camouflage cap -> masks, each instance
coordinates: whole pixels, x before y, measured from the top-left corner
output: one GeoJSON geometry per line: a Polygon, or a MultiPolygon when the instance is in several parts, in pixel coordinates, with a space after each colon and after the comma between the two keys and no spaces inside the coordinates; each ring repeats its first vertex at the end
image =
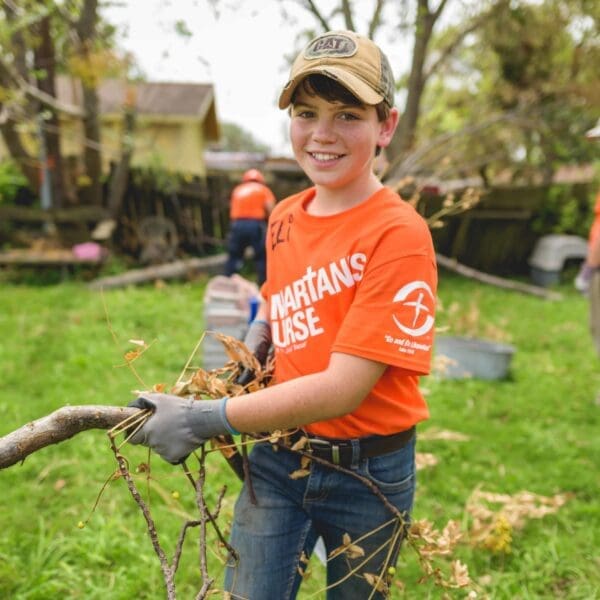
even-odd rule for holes
{"type": "Polygon", "coordinates": [[[366,105],[375,105],[385,101],[390,107],[394,105],[394,79],[388,59],[378,46],[370,39],[350,31],[330,31],[312,40],[298,56],[292,66],[289,80],[283,89],[279,98],[279,108],[284,109],[289,106],[295,89],[304,78],[312,74],[324,75],[340,83],[366,105]]]}

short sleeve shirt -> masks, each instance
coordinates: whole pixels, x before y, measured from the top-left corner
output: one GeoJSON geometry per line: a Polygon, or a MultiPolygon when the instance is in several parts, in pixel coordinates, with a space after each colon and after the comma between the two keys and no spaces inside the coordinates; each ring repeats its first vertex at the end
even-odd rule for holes
{"type": "Polygon", "coordinates": [[[345,438],[377,434],[386,435],[407,429],[430,415],[418,385],[419,376],[429,373],[433,342],[437,276],[433,246],[428,226],[412,207],[391,190],[384,187],[362,203],[333,216],[319,217],[308,214],[305,207],[315,194],[315,189],[311,188],[279,203],[270,218],[267,239],[267,279],[261,291],[269,303],[269,314],[276,355],[275,379],[279,382],[325,370],[332,352],[347,353],[387,364],[387,368],[373,389],[356,410],[349,415],[307,425],[306,430],[317,435],[345,438]]]}
{"type": "Polygon", "coordinates": [[[232,192],[230,202],[230,220],[243,219],[266,220],[269,211],[275,203],[275,197],[269,188],[260,182],[243,182],[236,186],[232,192]]]}

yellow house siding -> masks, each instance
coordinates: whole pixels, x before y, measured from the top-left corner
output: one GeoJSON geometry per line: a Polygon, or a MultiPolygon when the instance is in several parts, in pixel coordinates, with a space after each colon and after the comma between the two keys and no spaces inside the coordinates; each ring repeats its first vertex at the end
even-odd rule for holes
{"type": "MultiPolygon", "coordinates": [[[[217,141],[220,136],[212,84],[198,84],[142,83],[135,86],[138,109],[134,134],[133,166],[163,168],[167,170],[184,174],[203,177],[207,174],[204,156],[207,140],[217,141]]],[[[120,81],[107,80],[101,84],[99,91],[101,102],[101,148],[103,168],[107,173],[111,162],[118,161],[121,153],[124,102],[130,85],[120,81]]],[[[82,162],[85,141],[82,122],[74,117],[63,115],[61,119],[61,152],[64,157],[76,157],[82,162]]],[[[59,96],[66,102],[77,105],[81,102],[79,84],[65,77],[58,77],[59,96]]],[[[33,157],[37,158],[39,154],[37,132],[34,127],[24,138],[23,142],[33,157]]],[[[9,155],[0,139],[0,160],[9,155]]]]}

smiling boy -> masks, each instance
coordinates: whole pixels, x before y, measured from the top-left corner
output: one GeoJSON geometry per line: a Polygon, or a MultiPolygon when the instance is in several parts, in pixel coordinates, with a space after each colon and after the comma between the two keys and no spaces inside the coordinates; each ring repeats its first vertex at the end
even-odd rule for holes
{"type": "Polygon", "coordinates": [[[250,347],[273,343],[275,355],[275,385],[243,396],[198,402],[161,394],[146,394],[132,404],[155,410],[153,415],[131,441],[151,446],[167,460],[175,464],[208,439],[218,434],[298,429],[293,439],[308,436],[308,449],[318,460],[311,461],[309,476],[293,480],[289,475],[300,468],[300,456],[294,452],[274,449],[269,443],[256,443],[249,458],[256,504],[252,503],[245,484],[236,503],[231,542],[239,554],[239,563],[228,566],[225,586],[235,599],[278,600],[295,598],[301,581],[302,560],[311,554],[318,537],[322,537],[329,554],[349,539],[361,549],[356,556],[341,552],[327,562],[328,599],[348,600],[384,597],[384,587],[375,590],[367,574],[385,575],[395,563],[412,509],[415,484],[415,425],[428,417],[428,409],[418,387],[419,377],[429,372],[433,340],[437,276],[434,251],[428,227],[416,211],[376,177],[372,167],[377,154],[390,143],[399,119],[393,100],[393,77],[386,57],[372,41],[347,30],[325,33],[309,43],[293,64],[289,80],[280,95],[279,108],[289,109],[291,142],[296,159],[314,186],[278,203],[270,216],[267,240],[267,279],[261,290],[264,301],[247,339],[250,347]]]}

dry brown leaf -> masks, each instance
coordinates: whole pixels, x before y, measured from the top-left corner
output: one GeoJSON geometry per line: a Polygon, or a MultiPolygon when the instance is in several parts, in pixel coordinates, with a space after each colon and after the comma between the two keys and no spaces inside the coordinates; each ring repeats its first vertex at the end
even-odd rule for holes
{"type": "Polygon", "coordinates": [[[388,587],[382,577],[374,574],[368,573],[364,573],[363,576],[369,585],[375,589],[375,590],[380,592],[384,594],[388,594],[388,587]]]}
{"type": "Polygon", "coordinates": [[[360,558],[365,556],[365,552],[361,547],[356,544],[353,544],[350,536],[348,533],[344,533],[342,539],[342,544],[338,547],[331,551],[328,556],[329,559],[332,559],[339,555],[344,554],[350,559],[355,559],[360,558]]]}
{"type": "Polygon", "coordinates": [[[300,464],[302,469],[308,469],[309,466],[311,462],[311,458],[309,456],[303,455],[302,457],[301,455],[300,464]]]}
{"type": "Polygon", "coordinates": [[[310,475],[310,470],[306,469],[299,469],[297,470],[292,472],[289,476],[291,479],[296,480],[307,476],[310,475]]]}
{"type": "Polygon", "coordinates": [[[454,583],[456,587],[465,587],[471,584],[471,580],[468,571],[468,567],[459,560],[454,560],[451,564],[451,576],[454,583]]]}
{"type": "Polygon", "coordinates": [[[291,446],[291,450],[295,451],[299,451],[304,449],[305,448],[308,441],[307,436],[303,436],[291,446]]]}
{"type": "Polygon", "coordinates": [[[429,441],[435,440],[454,441],[468,441],[470,438],[466,435],[458,432],[447,430],[439,430],[433,428],[419,433],[419,440],[422,441],[424,440],[429,441]]]}
{"type": "Polygon", "coordinates": [[[471,495],[467,502],[466,509],[473,519],[469,533],[471,543],[497,552],[510,553],[513,531],[522,529],[528,519],[539,518],[556,513],[573,495],[565,493],[548,497],[535,494],[528,491],[522,491],[513,495],[487,492],[477,489],[471,495]]]}
{"type": "Polygon", "coordinates": [[[138,358],[141,355],[142,351],[140,350],[132,350],[134,351],[129,351],[124,354],[124,357],[127,362],[132,362],[138,358]]]}
{"type": "Polygon", "coordinates": [[[432,467],[438,464],[438,459],[434,454],[430,453],[424,453],[416,452],[415,455],[415,461],[416,469],[419,470],[429,467],[432,467]]]}
{"type": "Polygon", "coordinates": [[[271,435],[268,441],[272,444],[277,444],[283,435],[281,430],[276,430],[272,432],[271,431],[271,435]]]}

